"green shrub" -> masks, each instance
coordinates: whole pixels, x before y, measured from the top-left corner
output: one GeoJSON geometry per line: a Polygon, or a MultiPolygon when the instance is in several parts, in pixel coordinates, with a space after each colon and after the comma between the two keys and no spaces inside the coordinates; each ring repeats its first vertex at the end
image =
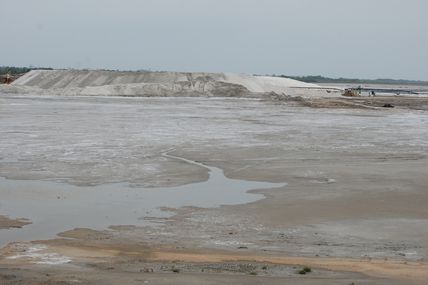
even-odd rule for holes
{"type": "Polygon", "coordinates": [[[305,267],[300,270],[297,271],[298,274],[304,275],[313,271],[312,270],[310,267],[305,266],[305,267]]]}

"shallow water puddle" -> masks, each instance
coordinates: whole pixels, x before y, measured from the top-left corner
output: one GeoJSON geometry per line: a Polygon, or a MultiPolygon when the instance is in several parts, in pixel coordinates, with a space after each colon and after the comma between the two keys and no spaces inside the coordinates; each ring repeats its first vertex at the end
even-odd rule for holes
{"type": "Polygon", "coordinates": [[[243,204],[256,201],[264,197],[260,194],[248,193],[247,190],[276,188],[286,185],[285,183],[271,183],[229,179],[225,177],[222,170],[177,157],[165,155],[170,158],[182,160],[208,169],[210,174],[208,181],[174,187],[158,188],[145,188],[131,187],[126,183],[116,183],[87,187],[81,187],[59,182],[32,180],[12,180],[0,178],[0,214],[15,218],[22,217],[30,219],[33,223],[20,229],[0,230],[0,246],[15,241],[27,241],[54,238],[58,233],[78,227],[97,229],[105,229],[112,225],[132,225],[141,226],[150,223],[144,218],[159,217],[170,217],[172,213],[160,210],[160,207],[178,208],[185,206],[191,206],[207,208],[217,207],[221,205],[230,205],[243,204]]]}

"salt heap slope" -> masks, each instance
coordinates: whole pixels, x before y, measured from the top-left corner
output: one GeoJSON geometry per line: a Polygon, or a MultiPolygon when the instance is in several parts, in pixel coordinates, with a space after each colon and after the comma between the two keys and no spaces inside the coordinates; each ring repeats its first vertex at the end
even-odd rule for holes
{"type": "Polygon", "coordinates": [[[107,96],[111,95],[124,96],[211,96],[234,97],[243,97],[274,92],[278,94],[295,94],[297,90],[320,90],[319,86],[285,78],[217,73],[195,73],[173,72],[128,72],[93,70],[33,70],[18,79],[13,83],[13,87],[24,93],[29,93],[53,95],[98,95],[107,96]]]}

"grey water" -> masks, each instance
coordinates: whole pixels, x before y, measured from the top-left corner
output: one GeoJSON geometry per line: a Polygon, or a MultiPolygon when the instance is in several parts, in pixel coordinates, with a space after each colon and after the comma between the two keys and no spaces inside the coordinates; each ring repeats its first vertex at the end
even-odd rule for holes
{"type": "Polygon", "coordinates": [[[185,206],[192,206],[206,208],[212,208],[224,205],[233,205],[249,203],[262,199],[264,195],[247,192],[254,189],[268,189],[282,187],[287,183],[275,183],[250,181],[230,179],[225,176],[222,170],[184,159],[172,156],[167,157],[178,159],[207,168],[209,172],[209,179],[204,182],[194,183],[175,187],[155,188],[130,187],[128,183],[114,183],[95,186],[82,187],[54,181],[30,180],[11,180],[0,177],[0,215],[5,215],[11,218],[27,218],[33,223],[18,229],[6,229],[0,230],[0,247],[10,242],[39,240],[55,238],[58,233],[77,228],[88,228],[98,230],[102,230],[114,225],[127,225],[144,226],[150,223],[146,218],[163,218],[173,216],[171,212],[162,211],[160,207],[177,208],[185,206]]]}

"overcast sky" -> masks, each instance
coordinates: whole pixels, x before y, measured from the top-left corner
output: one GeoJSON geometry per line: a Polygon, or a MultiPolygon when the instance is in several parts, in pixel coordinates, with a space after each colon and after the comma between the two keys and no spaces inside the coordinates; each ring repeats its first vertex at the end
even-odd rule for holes
{"type": "Polygon", "coordinates": [[[235,72],[242,73],[304,75],[321,75],[337,77],[428,79],[428,0],[422,0],[36,0],[0,0],[0,65],[27,66],[31,65],[59,68],[77,68],[142,69],[180,71],[235,72]]]}

